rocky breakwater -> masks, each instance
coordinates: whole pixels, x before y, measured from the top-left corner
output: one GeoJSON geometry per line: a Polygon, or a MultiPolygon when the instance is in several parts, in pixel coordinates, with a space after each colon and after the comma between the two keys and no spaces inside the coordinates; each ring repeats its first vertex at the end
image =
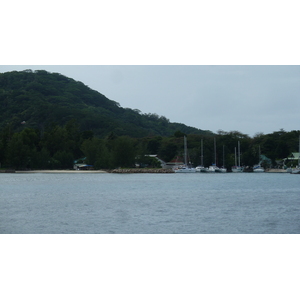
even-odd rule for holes
{"type": "Polygon", "coordinates": [[[279,169],[269,168],[265,170],[265,172],[272,173],[287,173],[287,170],[283,169],[279,169]]]}
{"type": "Polygon", "coordinates": [[[121,174],[132,173],[164,173],[162,174],[169,173],[173,173],[175,172],[171,169],[153,169],[141,168],[123,169],[119,168],[121,169],[115,169],[110,172],[113,173],[117,173],[121,174]]]}

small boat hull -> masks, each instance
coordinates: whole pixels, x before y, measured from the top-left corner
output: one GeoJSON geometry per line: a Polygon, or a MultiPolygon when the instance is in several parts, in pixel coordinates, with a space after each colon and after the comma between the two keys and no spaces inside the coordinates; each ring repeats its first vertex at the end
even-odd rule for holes
{"type": "Polygon", "coordinates": [[[232,167],[232,172],[235,173],[239,173],[243,172],[243,168],[241,167],[232,167]]]}
{"type": "Polygon", "coordinates": [[[196,169],[196,172],[206,172],[206,169],[208,169],[203,166],[198,166],[194,169],[196,169]]]}
{"type": "Polygon", "coordinates": [[[300,169],[298,168],[296,168],[292,170],[291,174],[300,174],[300,169]]]}
{"type": "Polygon", "coordinates": [[[178,173],[196,173],[196,169],[194,168],[184,168],[186,167],[183,168],[177,169],[173,172],[178,173]]]}

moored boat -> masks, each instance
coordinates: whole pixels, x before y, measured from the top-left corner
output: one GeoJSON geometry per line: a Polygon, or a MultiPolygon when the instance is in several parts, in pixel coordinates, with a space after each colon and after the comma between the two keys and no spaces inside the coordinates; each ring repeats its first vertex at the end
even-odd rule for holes
{"type": "Polygon", "coordinates": [[[210,166],[209,167],[207,171],[207,172],[212,173],[218,172],[219,168],[218,168],[216,163],[217,159],[216,150],[216,140],[214,137],[214,160],[215,162],[210,166]]]}
{"type": "Polygon", "coordinates": [[[237,164],[237,159],[236,146],[235,149],[235,167],[234,165],[231,169],[233,173],[239,173],[244,171],[244,168],[240,166],[240,143],[238,140],[238,162],[237,164]]]}
{"type": "Polygon", "coordinates": [[[300,168],[298,167],[296,167],[296,168],[292,170],[291,174],[300,174],[300,168]]]}
{"type": "Polygon", "coordinates": [[[216,169],[215,172],[224,173],[228,172],[226,171],[228,170],[224,167],[223,167],[216,169]]]}
{"type": "Polygon", "coordinates": [[[253,167],[253,172],[257,173],[261,173],[266,171],[264,169],[261,165],[261,158],[260,149],[260,145],[259,147],[259,163],[253,167]]]}
{"type": "Polygon", "coordinates": [[[185,135],[184,137],[184,166],[183,166],[179,168],[174,169],[174,172],[177,173],[195,173],[197,169],[189,167],[187,161],[187,140],[185,135]]]}
{"type": "Polygon", "coordinates": [[[194,173],[196,172],[195,168],[185,167],[180,167],[182,168],[175,169],[174,172],[177,173],[194,173]]]}
{"type": "Polygon", "coordinates": [[[198,166],[194,169],[196,169],[196,172],[207,172],[207,168],[203,166],[199,165],[201,166],[198,166]]]}
{"type": "Polygon", "coordinates": [[[244,168],[239,166],[233,166],[232,169],[233,174],[234,173],[238,173],[243,172],[244,168]]]}
{"type": "Polygon", "coordinates": [[[258,173],[265,172],[264,168],[262,166],[258,165],[257,165],[253,167],[253,172],[258,173]]]}
{"type": "Polygon", "coordinates": [[[225,167],[225,157],[224,144],[223,147],[223,166],[215,170],[215,172],[224,173],[228,172],[227,171],[227,169],[225,167]]]}
{"type": "Polygon", "coordinates": [[[299,146],[298,161],[298,166],[296,168],[292,169],[291,174],[300,174],[300,135],[299,138],[299,146]]]}
{"type": "Polygon", "coordinates": [[[203,162],[203,139],[201,139],[201,164],[195,168],[196,170],[196,172],[206,172],[207,170],[208,169],[204,167],[203,162]]]}
{"type": "Polygon", "coordinates": [[[207,172],[212,173],[216,172],[216,170],[220,169],[214,164],[210,166],[209,167],[207,170],[207,172]]]}

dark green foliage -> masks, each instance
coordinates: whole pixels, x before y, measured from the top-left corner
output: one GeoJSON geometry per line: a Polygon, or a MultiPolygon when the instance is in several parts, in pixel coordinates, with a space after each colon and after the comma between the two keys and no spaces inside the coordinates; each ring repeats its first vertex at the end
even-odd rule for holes
{"type": "Polygon", "coordinates": [[[71,152],[68,152],[64,150],[56,152],[53,156],[53,160],[50,162],[52,163],[51,168],[54,169],[71,169],[73,165],[74,158],[71,152]]]}
{"type": "MultiPolygon", "coordinates": [[[[38,152],[36,152],[32,159],[33,163],[31,167],[31,168],[36,169],[51,169],[54,167],[53,164],[53,160],[50,155],[49,151],[45,148],[43,148],[38,152]]],[[[71,166],[70,164],[67,168],[69,169],[71,166]]]]}
{"type": "Polygon", "coordinates": [[[142,114],[139,110],[127,108],[122,108],[117,102],[110,100],[98,92],[91,89],[82,83],[57,73],[51,73],[41,70],[33,72],[29,69],[21,72],[14,71],[0,74],[0,126],[3,127],[9,124],[13,130],[21,131],[25,121],[26,126],[33,128],[37,128],[42,131],[53,123],[62,126],[75,119],[80,131],[89,131],[98,137],[105,137],[112,131],[119,136],[143,137],[156,135],[167,136],[173,135],[176,130],[180,130],[189,133],[203,133],[211,134],[211,132],[206,132],[183,124],[171,123],[166,117],[155,114],[142,114]]]}
{"type": "MultiPolygon", "coordinates": [[[[7,126],[0,131],[0,166],[18,169],[73,169],[73,160],[86,156],[86,163],[94,166],[95,169],[109,169],[121,167],[134,167],[136,162],[143,166],[161,167],[156,161],[147,155],[156,154],[160,158],[167,162],[177,158],[183,160],[183,138],[174,136],[166,137],[157,136],[138,139],[124,136],[118,136],[113,132],[103,139],[95,137],[88,131],[81,132],[75,122],[71,121],[64,126],[54,124],[44,129],[43,133],[36,129],[26,128],[19,132],[13,131],[7,126]]],[[[261,135],[251,138],[246,135],[242,136],[232,132],[219,134],[212,137],[204,135],[187,135],[189,159],[194,166],[199,165],[201,157],[201,140],[203,140],[204,156],[204,165],[208,166],[214,163],[214,138],[216,138],[217,152],[217,165],[223,165],[223,146],[224,144],[225,167],[229,168],[234,165],[234,149],[240,140],[241,150],[241,165],[252,166],[259,162],[259,146],[262,155],[267,157],[273,166],[277,165],[276,161],[287,157],[293,152],[298,152],[299,137],[300,131],[276,133],[268,135],[261,135]]]]}
{"type": "Polygon", "coordinates": [[[33,152],[29,151],[31,150],[29,146],[30,145],[25,144],[21,133],[15,133],[11,139],[8,143],[7,148],[7,154],[6,156],[9,163],[9,166],[17,169],[21,169],[26,168],[29,166],[30,162],[30,157],[31,153],[35,153],[33,148],[33,152]]]}
{"type": "Polygon", "coordinates": [[[175,144],[173,139],[173,141],[169,139],[164,141],[163,141],[160,149],[158,153],[159,157],[163,160],[167,162],[170,161],[179,154],[180,155],[182,155],[182,153],[178,153],[178,147],[176,143],[175,144]]]}
{"type": "Polygon", "coordinates": [[[149,141],[147,145],[147,153],[150,154],[157,154],[159,151],[159,149],[161,145],[162,137],[158,137],[154,138],[150,140],[149,141]]]}
{"type": "Polygon", "coordinates": [[[112,156],[110,152],[107,147],[106,142],[105,140],[101,140],[97,138],[91,138],[93,139],[88,139],[83,142],[81,147],[82,153],[86,156],[87,160],[87,164],[92,165],[93,165],[95,169],[108,169],[113,168],[112,161],[112,156]]]}
{"type": "Polygon", "coordinates": [[[299,138],[300,131],[286,132],[282,130],[265,135],[259,134],[252,138],[237,131],[228,132],[220,131],[216,135],[209,131],[204,131],[178,123],[170,123],[166,117],[155,114],[143,114],[138,110],[121,108],[119,104],[92,90],[83,84],[60,74],[43,71],[35,71],[26,70],[22,72],[11,72],[0,74],[0,161],[1,167],[20,169],[72,169],[74,160],[86,156],[86,162],[96,169],[109,169],[121,167],[134,167],[136,162],[143,166],[161,167],[156,160],[147,155],[156,154],[163,160],[167,162],[177,158],[183,160],[183,136],[187,135],[189,159],[194,166],[200,165],[201,156],[201,140],[203,140],[204,160],[204,165],[208,166],[214,163],[214,138],[216,138],[217,158],[217,166],[223,165],[223,145],[224,149],[225,167],[229,169],[235,164],[234,149],[240,141],[241,155],[241,165],[252,166],[259,162],[259,146],[263,155],[268,158],[273,166],[281,159],[288,157],[292,152],[298,152],[299,138]]]}
{"type": "Polygon", "coordinates": [[[135,159],[136,155],[134,147],[134,144],[132,139],[128,137],[123,136],[114,140],[113,147],[113,163],[115,167],[134,167],[135,165],[135,159]]]}
{"type": "Polygon", "coordinates": [[[177,130],[174,134],[175,137],[184,137],[185,134],[183,133],[179,130],[177,130]]]}

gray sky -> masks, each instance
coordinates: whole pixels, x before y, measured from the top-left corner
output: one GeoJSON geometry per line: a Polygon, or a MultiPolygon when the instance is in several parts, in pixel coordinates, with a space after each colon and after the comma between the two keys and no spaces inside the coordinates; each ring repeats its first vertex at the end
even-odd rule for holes
{"type": "Polygon", "coordinates": [[[261,132],[265,134],[282,129],[288,131],[300,129],[299,117],[300,105],[299,97],[300,93],[300,66],[226,66],[206,65],[202,66],[162,65],[155,66],[149,65],[134,65],[130,66],[122,65],[91,65],[87,66],[79,65],[72,66],[56,65],[37,65],[5,66],[0,66],[0,72],[29,69],[35,70],[42,69],[51,72],[57,72],[82,82],[91,88],[100,92],[110,99],[119,102],[121,106],[139,110],[143,113],[154,113],[165,116],[172,122],[177,122],[198,128],[215,132],[219,130],[230,131],[236,130],[251,136],[261,132]]]}
{"type": "Polygon", "coordinates": [[[219,130],[228,131],[236,130],[251,136],[259,132],[266,134],[282,129],[287,131],[299,129],[300,53],[300,44],[297,38],[300,25],[299,11],[295,1],[288,0],[286,5],[271,5],[269,1],[253,0],[251,4],[229,0],[200,1],[188,0],[183,3],[166,0],[147,2],[131,0],[92,1],[88,0],[79,5],[70,0],[52,1],[50,5],[44,6],[33,0],[16,4],[14,0],[3,3],[2,10],[6,12],[0,19],[0,24],[4,29],[1,36],[2,46],[0,50],[0,72],[15,70],[34,69],[44,69],[51,72],[57,72],[80,81],[103,94],[110,99],[119,102],[121,106],[139,110],[143,113],[154,113],[165,116],[172,122],[178,122],[198,128],[215,132],[219,130]]]}

